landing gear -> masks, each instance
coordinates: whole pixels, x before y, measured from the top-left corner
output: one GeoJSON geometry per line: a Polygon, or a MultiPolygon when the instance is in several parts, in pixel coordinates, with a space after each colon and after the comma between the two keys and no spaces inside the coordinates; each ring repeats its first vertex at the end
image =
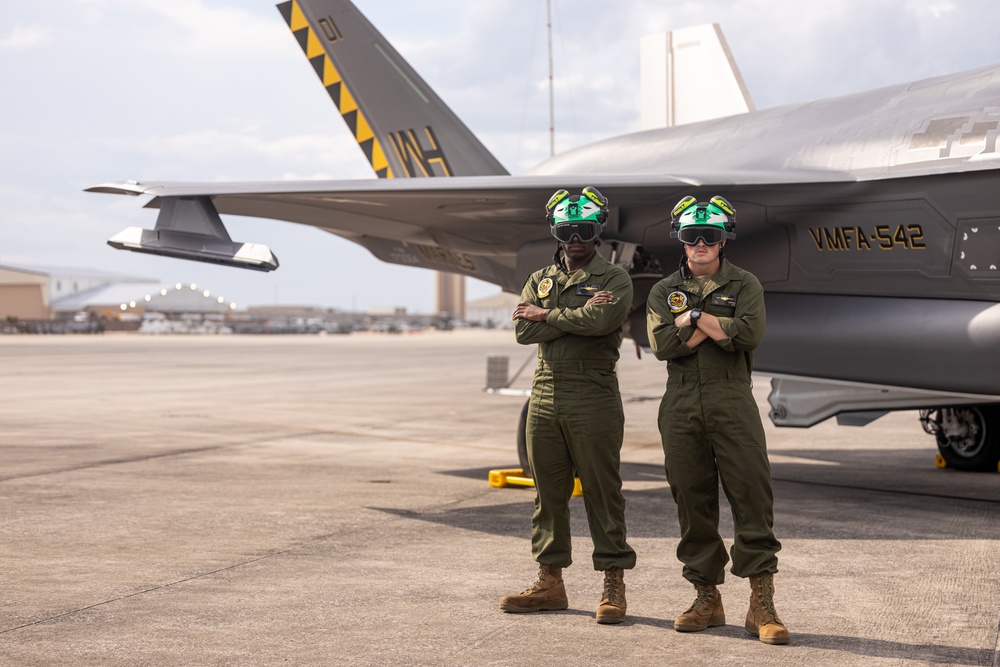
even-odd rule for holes
{"type": "Polygon", "coordinates": [[[940,455],[948,467],[960,470],[981,471],[997,471],[1000,464],[1000,404],[961,406],[920,411],[920,421],[925,431],[935,436],[940,455]]]}

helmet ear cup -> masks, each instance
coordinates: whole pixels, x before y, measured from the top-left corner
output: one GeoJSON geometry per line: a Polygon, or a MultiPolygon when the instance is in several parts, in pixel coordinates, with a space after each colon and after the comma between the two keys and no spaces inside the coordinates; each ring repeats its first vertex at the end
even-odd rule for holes
{"type": "Polygon", "coordinates": [[[725,230],[733,235],[729,238],[735,238],[736,216],[735,208],[724,198],[718,195],[712,197],[710,202],[722,210],[727,214],[727,221],[725,224],[725,230]]]}
{"type": "Polygon", "coordinates": [[[598,222],[603,226],[607,222],[608,214],[608,199],[604,196],[594,186],[587,186],[582,189],[582,194],[598,206],[600,210],[597,217],[598,222]]]}
{"type": "Polygon", "coordinates": [[[689,195],[679,200],[672,210],[671,215],[671,229],[670,238],[677,238],[680,226],[680,215],[691,206],[697,203],[697,201],[695,197],[689,195]]]}
{"type": "Polygon", "coordinates": [[[546,205],[546,219],[550,225],[554,224],[554,212],[557,205],[567,197],[570,195],[566,189],[560,189],[553,194],[546,205]]]}
{"type": "Polygon", "coordinates": [[[608,204],[608,199],[601,194],[594,186],[587,186],[582,189],[582,194],[589,199],[602,208],[606,208],[608,204]]]}
{"type": "Polygon", "coordinates": [[[671,227],[674,232],[679,230],[681,214],[686,210],[697,203],[697,201],[695,197],[689,195],[683,198],[676,204],[671,213],[671,227]]]}

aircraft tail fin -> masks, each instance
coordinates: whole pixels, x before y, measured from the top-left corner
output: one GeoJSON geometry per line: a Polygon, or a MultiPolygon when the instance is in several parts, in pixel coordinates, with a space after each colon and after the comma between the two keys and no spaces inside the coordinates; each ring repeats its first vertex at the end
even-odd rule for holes
{"type": "Polygon", "coordinates": [[[754,106],[719,24],[705,24],[670,32],[651,35],[642,38],[640,71],[641,89],[641,126],[643,130],[686,124],[754,111],[754,106]]]}
{"type": "Polygon", "coordinates": [[[289,0],[276,5],[379,178],[491,175],[507,175],[507,171],[473,134],[349,0],[289,0]]]}

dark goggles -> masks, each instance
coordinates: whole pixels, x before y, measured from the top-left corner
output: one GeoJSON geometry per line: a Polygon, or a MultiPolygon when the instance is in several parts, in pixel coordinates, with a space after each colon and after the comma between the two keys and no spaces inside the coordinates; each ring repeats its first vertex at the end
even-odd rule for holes
{"type": "Polygon", "coordinates": [[[552,227],[551,229],[553,236],[562,243],[570,243],[574,236],[579,237],[580,241],[585,243],[597,239],[601,231],[601,226],[591,222],[584,222],[574,222],[562,223],[552,227]]]}
{"type": "Polygon", "coordinates": [[[710,225],[689,225],[680,229],[677,234],[677,238],[683,243],[689,245],[696,245],[700,239],[708,246],[719,244],[725,239],[726,231],[721,227],[710,225]]]}

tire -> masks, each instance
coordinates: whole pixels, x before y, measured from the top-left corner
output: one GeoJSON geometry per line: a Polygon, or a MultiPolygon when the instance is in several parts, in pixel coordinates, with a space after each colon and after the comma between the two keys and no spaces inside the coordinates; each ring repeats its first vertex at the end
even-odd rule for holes
{"type": "Polygon", "coordinates": [[[969,405],[940,409],[935,420],[938,426],[935,435],[939,452],[949,467],[959,470],[978,471],[997,471],[1000,463],[1000,405],[969,405]]]}
{"type": "Polygon", "coordinates": [[[532,477],[530,464],[528,459],[526,439],[526,434],[528,411],[530,399],[525,402],[520,414],[519,423],[517,431],[517,452],[519,461],[525,477],[532,477]]]}

